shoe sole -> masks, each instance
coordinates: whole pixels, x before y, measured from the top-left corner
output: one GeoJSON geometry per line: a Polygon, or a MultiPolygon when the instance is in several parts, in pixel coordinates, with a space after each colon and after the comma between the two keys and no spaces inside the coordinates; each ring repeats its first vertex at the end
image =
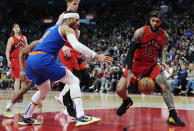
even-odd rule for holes
{"type": "Polygon", "coordinates": [[[75,125],[77,127],[85,125],[87,125],[98,122],[102,119],[99,118],[92,121],[86,122],[85,122],[75,125]]]}
{"type": "Polygon", "coordinates": [[[167,121],[167,124],[175,126],[186,126],[184,125],[180,125],[167,121]]]}
{"type": "Polygon", "coordinates": [[[2,117],[9,118],[14,118],[14,114],[13,116],[10,116],[2,114],[4,116],[2,117]]]}
{"type": "Polygon", "coordinates": [[[41,125],[43,123],[39,122],[41,123],[30,123],[18,122],[18,124],[22,126],[35,125],[41,125]]]}

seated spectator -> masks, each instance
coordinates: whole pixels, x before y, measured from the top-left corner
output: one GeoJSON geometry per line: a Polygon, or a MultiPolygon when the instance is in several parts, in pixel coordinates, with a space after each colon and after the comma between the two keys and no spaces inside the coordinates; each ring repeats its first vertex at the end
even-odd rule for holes
{"type": "Polygon", "coordinates": [[[187,79],[187,72],[186,68],[184,64],[182,64],[181,67],[181,69],[178,73],[178,78],[174,80],[174,88],[175,88],[179,91],[177,92],[181,91],[180,92],[179,94],[184,95],[183,91],[185,90],[185,87],[187,83],[186,77],[187,79]]]}
{"type": "Polygon", "coordinates": [[[192,94],[190,95],[194,95],[194,64],[190,63],[189,65],[188,74],[188,78],[187,76],[188,83],[186,85],[186,89],[185,94],[187,95],[192,94]]]}

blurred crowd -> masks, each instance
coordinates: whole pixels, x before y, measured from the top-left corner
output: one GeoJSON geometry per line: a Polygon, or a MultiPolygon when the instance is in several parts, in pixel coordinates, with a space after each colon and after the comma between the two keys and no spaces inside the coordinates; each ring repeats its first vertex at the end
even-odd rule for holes
{"type": "MultiPolygon", "coordinates": [[[[164,56],[167,67],[166,75],[171,86],[171,91],[176,94],[185,95],[194,95],[194,68],[193,70],[194,62],[194,16],[192,6],[185,4],[185,8],[177,3],[166,1],[166,4],[162,1],[146,0],[140,0],[130,1],[116,3],[108,3],[88,4],[80,5],[78,12],[80,13],[81,18],[85,19],[86,14],[93,14],[94,18],[92,21],[96,22],[96,24],[81,24],[79,28],[81,32],[80,42],[81,42],[97,52],[104,52],[113,57],[114,60],[112,64],[106,65],[91,60],[88,66],[90,70],[93,86],[83,88],[84,91],[111,92],[115,92],[117,84],[121,76],[124,69],[127,50],[135,30],[149,23],[149,12],[155,8],[159,8],[163,4],[168,5],[168,11],[164,13],[162,28],[166,30],[170,37],[170,39],[164,50],[164,56]]],[[[39,39],[44,32],[49,26],[54,25],[60,13],[65,10],[53,7],[52,10],[48,8],[44,10],[36,9],[35,10],[22,8],[16,8],[0,9],[0,10],[6,12],[0,16],[0,41],[1,71],[1,78],[0,83],[6,80],[4,75],[8,72],[5,55],[5,51],[7,40],[11,31],[11,24],[16,21],[21,26],[22,32],[27,38],[29,43],[33,40],[39,39]],[[43,23],[43,18],[53,18],[53,23],[43,23]]],[[[129,92],[134,93],[138,93],[137,89],[129,88],[129,92]]],[[[1,86],[1,88],[5,88],[5,86],[1,86]]],[[[8,75],[5,76],[9,79],[8,75]]],[[[6,85],[10,87],[10,84],[6,85]]]]}

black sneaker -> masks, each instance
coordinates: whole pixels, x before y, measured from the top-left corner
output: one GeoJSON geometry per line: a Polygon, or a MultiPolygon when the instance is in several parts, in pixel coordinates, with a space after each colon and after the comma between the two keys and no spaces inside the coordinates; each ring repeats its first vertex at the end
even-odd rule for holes
{"type": "Polygon", "coordinates": [[[32,118],[24,118],[23,116],[20,118],[20,122],[19,120],[18,124],[23,126],[28,125],[38,125],[42,124],[42,122],[32,118]]]}
{"type": "Polygon", "coordinates": [[[129,107],[133,105],[133,102],[129,96],[128,99],[124,100],[123,101],[123,102],[117,111],[117,115],[122,116],[126,111],[129,107]]]}
{"type": "Polygon", "coordinates": [[[185,126],[185,123],[179,119],[178,115],[177,114],[177,113],[172,114],[174,115],[169,116],[168,120],[167,121],[168,124],[170,125],[181,126],[185,126]]]}

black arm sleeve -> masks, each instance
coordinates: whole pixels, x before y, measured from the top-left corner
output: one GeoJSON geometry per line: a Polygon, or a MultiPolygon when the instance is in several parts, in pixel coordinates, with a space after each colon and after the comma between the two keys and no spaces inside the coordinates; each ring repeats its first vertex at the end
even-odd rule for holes
{"type": "Polygon", "coordinates": [[[131,41],[130,46],[129,44],[129,48],[126,59],[127,68],[131,70],[132,68],[132,64],[135,50],[136,50],[139,44],[140,43],[138,43],[131,41]]]}

